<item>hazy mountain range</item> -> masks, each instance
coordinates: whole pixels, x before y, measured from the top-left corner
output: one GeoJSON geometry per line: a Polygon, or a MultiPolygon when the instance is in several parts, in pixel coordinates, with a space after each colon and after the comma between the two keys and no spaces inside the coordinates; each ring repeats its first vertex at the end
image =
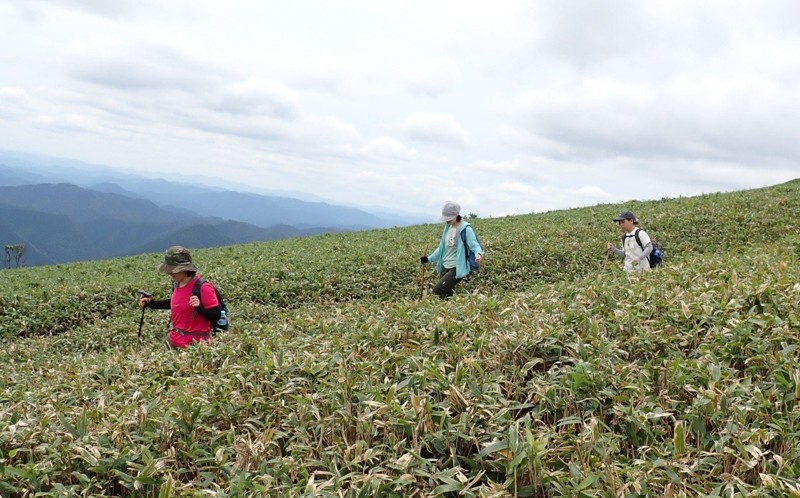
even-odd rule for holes
{"type": "Polygon", "coordinates": [[[374,214],[357,208],[333,205],[326,202],[230,190],[225,188],[155,179],[70,160],[0,150],[0,245],[26,244],[25,265],[29,266],[98,259],[149,252],[160,252],[170,245],[179,244],[194,248],[221,246],[330,232],[409,225],[429,221],[413,215],[395,214],[374,214]]]}

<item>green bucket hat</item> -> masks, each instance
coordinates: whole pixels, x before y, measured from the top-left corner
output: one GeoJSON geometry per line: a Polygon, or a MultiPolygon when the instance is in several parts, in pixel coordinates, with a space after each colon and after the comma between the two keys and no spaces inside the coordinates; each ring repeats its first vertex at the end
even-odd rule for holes
{"type": "Polygon", "coordinates": [[[159,271],[169,274],[181,272],[198,271],[197,267],[192,262],[191,253],[187,248],[180,246],[172,246],[165,251],[164,261],[158,268],[159,271]]]}

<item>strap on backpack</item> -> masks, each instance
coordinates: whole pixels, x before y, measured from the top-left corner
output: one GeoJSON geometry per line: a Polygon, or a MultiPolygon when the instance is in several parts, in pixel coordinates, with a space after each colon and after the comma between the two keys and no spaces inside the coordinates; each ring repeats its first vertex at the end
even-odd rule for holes
{"type": "MultiPolygon", "coordinates": [[[[643,251],[644,247],[641,241],[639,235],[639,231],[642,229],[637,227],[634,232],[633,236],[638,244],[643,251]]],[[[622,239],[622,243],[623,249],[625,244],[625,240],[631,236],[629,235],[623,235],[622,239]]]]}
{"type": "Polygon", "coordinates": [[[644,250],[644,247],[641,241],[639,235],[639,231],[642,229],[637,227],[634,232],[634,236],[636,241],[642,250],[644,250]]]}
{"type": "Polygon", "coordinates": [[[468,264],[469,264],[469,258],[468,251],[469,249],[466,240],[466,229],[471,227],[467,226],[462,230],[460,232],[460,237],[461,239],[464,244],[465,249],[464,254],[468,264]]]}
{"type": "MultiPolygon", "coordinates": [[[[197,296],[201,306],[202,308],[201,291],[202,284],[206,282],[206,280],[202,278],[199,278],[193,286],[192,295],[197,296]]],[[[193,316],[197,316],[198,312],[196,308],[193,313],[193,316]]],[[[212,326],[213,329],[213,323],[212,326]]]]}
{"type": "MultiPolygon", "coordinates": [[[[201,289],[202,285],[207,281],[203,278],[199,278],[195,283],[193,287],[192,294],[193,296],[197,296],[199,300],[200,298],[201,300],[201,289]]],[[[201,303],[201,307],[202,305],[202,300],[201,303]]]]}

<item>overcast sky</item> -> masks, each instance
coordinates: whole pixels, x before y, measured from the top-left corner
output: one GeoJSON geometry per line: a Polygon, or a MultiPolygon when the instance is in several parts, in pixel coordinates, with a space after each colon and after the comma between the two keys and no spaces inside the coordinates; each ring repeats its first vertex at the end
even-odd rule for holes
{"type": "Polygon", "coordinates": [[[196,175],[217,176],[259,188],[305,192],[339,203],[373,205],[436,216],[445,200],[458,200],[464,213],[493,216],[761,187],[800,177],[800,1],[590,0],[485,1],[349,0],[344,1],[176,0],[0,0],[0,148],[66,157],[188,182],[196,175]]]}

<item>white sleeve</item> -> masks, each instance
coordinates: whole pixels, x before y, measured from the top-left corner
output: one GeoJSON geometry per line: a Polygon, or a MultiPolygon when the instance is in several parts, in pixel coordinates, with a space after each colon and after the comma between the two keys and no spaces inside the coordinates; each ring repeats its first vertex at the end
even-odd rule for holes
{"type": "Polygon", "coordinates": [[[646,231],[640,229],[638,233],[639,237],[642,247],[642,253],[638,260],[642,261],[648,258],[653,249],[652,241],[646,231]]]}
{"type": "Polygon", "coordinates": [[[651,239],[646,231],[642,229],[640,229],[639,234],[638,232],[640,242],[642,247],[645,247],[652,242],[651,239]]]}

